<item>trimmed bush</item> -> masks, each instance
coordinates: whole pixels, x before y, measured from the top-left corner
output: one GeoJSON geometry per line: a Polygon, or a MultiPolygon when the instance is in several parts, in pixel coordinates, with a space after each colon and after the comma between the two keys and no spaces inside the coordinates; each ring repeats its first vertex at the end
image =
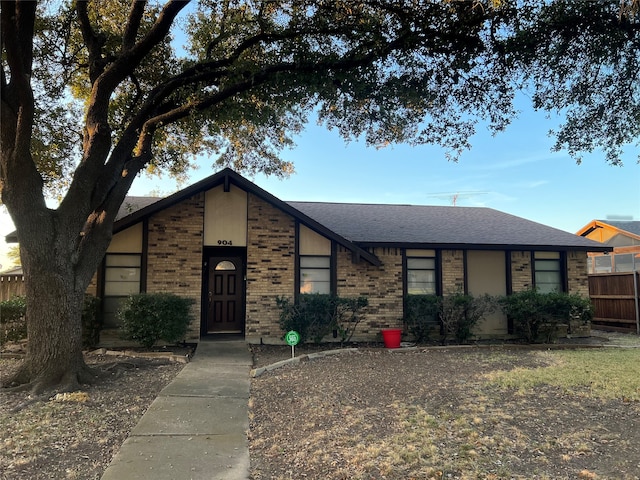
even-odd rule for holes
{"type": "MultiPolygon", "coordinates": [[[[9,300],[0,302],[0,343],[11,341],[19,341],[27,338],[27,329],[25,316],[26,310],[26,297],[16,296],[9,300]]],[[[102,317],[100,307],[100,299],[91,295],[85,295],[83,309],[81,318],[82,326],[82,339],[83,347],[88,348],[95,347],[99,342],[100,331],[102,328],[102,317]]]]}
{"type": "Polygon", "coordinates": [[[442,343],[446,343],[447,338],[451,336],[459,343],[467,343],[471,338],[473,328],[478,325],[485,315],[493,312],[496,307],[496,299],[487,294],[476,297],[459,293],[446,296],[442,298],[440,313],[443,334],[442,343]]]}
{"type": "Polygon", "coordinates": [[[440,313],[442,298],[435,295],[408,295],[405,299],[405,315],[403,320],[409,333],[412,335],[415,342],[420,343],[426,342],[430,339],[433,332],[440,332],[440,321],[439,317],[440,313]]]}
{"type": "Polygon", "coordinates": [[[15,296],[8,300],[0,302],[0,343],[19,341],[27,338],[27,331],[25,318],[26,308],[26,301],[25,297],[19,296],[15,296]]]}
{"type": "Polygon", "coordinates": [[[570,325],[575,322],[585,324],[591,321],[593,312],[590,300],[577,294],[551,293],[543,294],[531,289],[521,292],[514,293],[500,299],[501,308],[513,322],[514,334],[521,336],[527,343],[547,343],[557,340],[559,324],[564,323],[570,325]]]}
{"type": "Polygon", "coordinates": [[[152,347],[158,340],[163,340],[169,343],[176,343],[185,339],[188,327],[192,320],[191,307],[194,300],[167,293],[158,293],[156,294],[138,294],[129,296],[118,309],[117,316],[121,324],[120,329],[122,338],[135,341],[147,348],[152,347]]]}
{"type": "Polygon", "coordinates": [[[276,304],[280,310],[280,326],[284,332],[295,330],[301,335],[301,343],[310,340],[316,343],[320,343],[324,337],[334,332],[336,337],[340,336],[342,342],[350,340],[362,318],[361,313],[362,309],[369,304],[365,297],[351,298],[341,298],[336,296],[323,294],[302,294],[297,304],[287,297],[276,297],[276,304]]]}

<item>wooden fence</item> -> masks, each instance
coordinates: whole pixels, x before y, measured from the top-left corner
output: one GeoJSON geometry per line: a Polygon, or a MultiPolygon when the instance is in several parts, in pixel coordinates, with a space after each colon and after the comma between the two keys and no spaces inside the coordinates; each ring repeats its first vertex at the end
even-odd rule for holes
{"type": "Polygon", "coordinates": [[[640,298],[640,272],[609,273],[589,275],[589,293],[594,309],[594,315],[592,327],[606,330],[640,334],[640,314],[639,310],[640,298]]]}
{"type": "Polygon", "coordinates": [[[9,299],[15,296],[20,296],[25,295],[25,291],[24,276],[21,274],[17,275],[13,274],[14,275],[0,275],[0,301],[4,301],[9,299]]]}

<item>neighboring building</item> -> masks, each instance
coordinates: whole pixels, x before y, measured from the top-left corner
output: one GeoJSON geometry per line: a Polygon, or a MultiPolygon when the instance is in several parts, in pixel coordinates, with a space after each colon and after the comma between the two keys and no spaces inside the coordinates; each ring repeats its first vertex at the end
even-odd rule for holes
{"type": "Polygon", "coordinates": [[[597,251],[588,252],[588,273],[606,273],[640,271],[640,221],[593,220],[577,232],[577,235],[602,243],[613,248],[613,253],[597,251]]]}
{"type": "MultiPolygon", "coordinates": [[[[120,301],[129,294],[141,292],[169,292],[195,299],[194,313],[197,320],[187,340],[197,340],[207,335],[227,333],[243,334],[248,342],[280,343],[284,332],[280,330],[276,296],[295,298],[302,293],[332,293],[342,297],[367,296],[369,304],[353,340],[376,340],[382,328],[401,327],[405,297],[414,294],[447,295],[457,293],[505,295],[535,287],[543,292],[558,291],[588,295],[587,252],[606,252],[612,248],[553,228],[488,208],[355,204],[282,201],[231,170],[226,169],[164,199],[140,197],[127,197],[115,222],[112,242],[89,290],[103,299],[106,326],[117,326],[114,313],[120,301]]],[[[496,312],[480,324],[475,333],[480,337],[507,337],[510,332],[506,317],[496,312]]]]}
{"type": "Polygon", "coordinates": [[[22,267],[16,266],[2,272],[0,272],[0,301],[10,300],[13,296],[22,296],[25,294],[24,277],[22,267]]]}

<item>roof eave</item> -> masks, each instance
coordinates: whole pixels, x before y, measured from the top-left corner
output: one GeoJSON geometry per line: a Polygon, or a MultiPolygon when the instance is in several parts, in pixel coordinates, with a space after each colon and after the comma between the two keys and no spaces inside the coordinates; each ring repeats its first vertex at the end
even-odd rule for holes
{"type": "Polygon", "coordinates": [[[590,246],[550,245],[541,245],[523,244],[519,245],[507,244],[481,244],[459,243],[434,243],[412,242],[363,242],[357,241],[356,244],[364,248],[395,248],[418,249],[440,249],[463,250],[498,250],[521,251],[573,251],[596,252],[613,252],[613,247],[604,245],[590,246]]]}
{"type": "Polygon", "coordinates": [[[227,168],[194,184],[189,187],[126,216],[114,223],[114,233],[121,231],[137,223],[159,211],[174,205],[192,196],[222,184],[227,191],[231,183],[257,196],[295,218],[306,226],[330,238],[349,250],[359,258],[363,259],[375,266],[379,266],[383,263],[374,255],[304,214],[290,205],[249,181],[231,169],[227,168]]]}

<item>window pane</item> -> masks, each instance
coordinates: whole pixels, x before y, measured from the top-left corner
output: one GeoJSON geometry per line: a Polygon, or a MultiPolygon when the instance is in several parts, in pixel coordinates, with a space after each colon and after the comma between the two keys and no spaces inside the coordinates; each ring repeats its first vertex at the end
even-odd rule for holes
{"type": "Polygon", "coordinates": [[[119,281],[132,282],[140,282],[140,268],[107,268],[105,271],[105,282],[115,282],[119,281]]]}
{"type": "Polygon", "coordinates": [[[300,268],[323,268],[330,269],[330,257],[318,256],[300,256],[300,268]]]}
{"type": "Polygon", "coordinates": [[[435,258],[407,258],[407,267],[409,270],[414,269],[427,269],[431,270],[435,269],[435,258]]]}
{"type": "Polygon", "coordinates": [[[305,280],[301,281],[300,293],[305,294],[330,294],[330,282],[317,281],[305,280]]]}
{"type": "Polygon", "coordinates": [[[323,269],[302,269],[301,272],[301,279],[304,283],[304,281],[324,281],[329,282],[330,279],[329,270],[323,269]]]}
{"type": "Polygon", "coordinates": [[[535,276],[536,284],[537,286],[539,283],[552,284],[559,285],[561,280],[560,273],[558,272],[536,272],[535,276]]]}
{"type": "Polygon", "coordinates": [[[299,292],[304,294],[311,293],[330,294],[331,284],[330,280],[331,274],[330,265],[331,267],[331,257],[327,256],[300,256],[300,288],[299,292]]]}
{"type": "Polygon", "coordinates": [[[231,271],[236,270],[236,268],[234,264],[230,261],[221,261],[216,265],[215,270],[219,270],[218,271],[222,270],[227,271],[231,271]]]}
{"type": "Polygon", "coordinates": [[[407,257],[407,293],[410,295],[436,294],[436,265],[435,258],[427,257],[407,257]]]}
{"type": "Polygon", "coordinates": [[[429,270],[416,270],[407,272],[408,284],[417,283],[435,283],[435,271],[429,270]]]}
{"type": "Polygon", "coordinates": [[[420,283],[417,282],[413,283],[408,283],[407,290],[408,295],[414,295],[435,294],[436,292],[436,287],[435,283],[420,283]]]}
{"type": "Polygon", "coordinates": [[[611,273],[611,255],[603,255],[594,257],[595,263],[595,273],[611,273]]]}
{"type": "Polygon", "coordinates": [[[140,287],[139,281],[133,282],[123,282],[119,281],[117,282],[105,282],[104,292],[105,296],[127,296],[127,295],[139,293],[140,287]]]}
{"type": "Polygon", "coordinates": [[[546,293],[561,292],[561,288],[556,284],[551,284],[539,283],[541,284],[536,284],[537,290],[540,293],[544,294],[546,293]]]}
{"type": "Polygon", "coordinates": [[[542,270],[549,271],[560,271],[560,266],[559,261],[555,260],[535,260],[535,267],[536,271],[542,270]]]}
{"type": "Polygon", "coordinates": [[[618,254],[614,256],[615,270],[617,272],[629,272],[633,271],[633,254],[618,254]]]}
{"type": "Polygon", "coordinates": [[[105,261],[105,265],[108,267],[117,267],[121,266],[126,267],[140,267],[141,263],[141,259],[140,255],[121,255],[107,254],[105,261]]]}
{"type": "Polygon", "coordinates": [[[105,258],[105,276],[104,293],[105,297],[112,296],[127,296],[131,294],[136,294],[140,292],[141,262],[141,255],[129,255],[107,254],[105,258]]]}

